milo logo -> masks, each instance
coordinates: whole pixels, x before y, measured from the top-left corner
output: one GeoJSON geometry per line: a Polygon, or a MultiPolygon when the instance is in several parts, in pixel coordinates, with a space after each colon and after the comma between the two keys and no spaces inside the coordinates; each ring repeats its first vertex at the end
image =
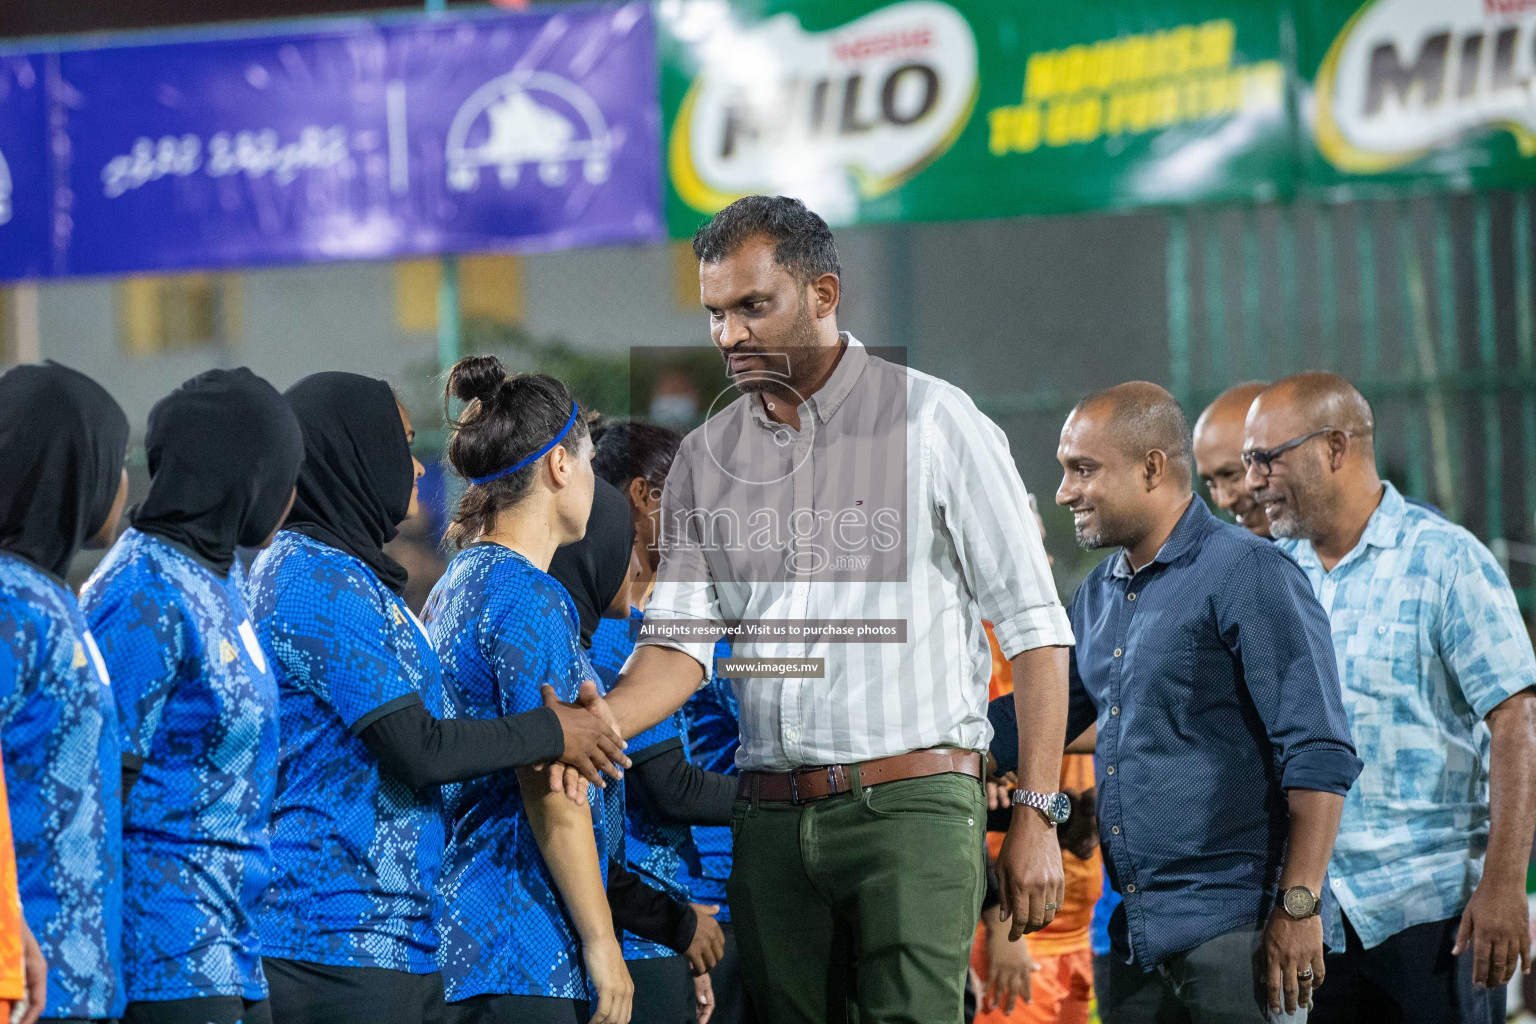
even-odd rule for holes
{"type": "Polygon", "coordinates": [[[1319,69],[1316,82],[1315,132],[1320,151],[1337,168],[1350,173],[1377,173],[1393,169],[1468,134],[1490,130],[1510,130],[1526,157],[1536,153],[1536,96],[1531,87],[1536,65],[1536,0],[1373,0],[1357,11],[1332,44],[1319,69]]]}
{"type": "Polygon", "coordinates": [[[725,18],[693,44],[704,62],[679,108],[669,141],[668,168],[678,195],[695,210],[711,214],[741,196],[759,192],[797,195],[833,221],[853,219],[860,201],[890,192],[948,149],[968,121],[977,93],[977,49],[971,26],[953,7],[935,0],[905,0],[824,32],[805,32],[794,15],[786,13],[744,28],[725,18]]]}

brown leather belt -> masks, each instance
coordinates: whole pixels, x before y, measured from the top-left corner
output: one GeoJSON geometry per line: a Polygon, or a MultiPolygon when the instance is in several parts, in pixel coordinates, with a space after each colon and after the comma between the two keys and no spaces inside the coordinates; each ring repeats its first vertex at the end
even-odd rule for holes
{"type": "Polygon", "coordinates": [[[786,772],[745,771],[740,775],[738,798],[792,803],[798,805],[849,792],[853,789],[850,767],[857,767],[861,787],[949,773],[959,773],[980,780],[982,768],[981,755],[974,751],[952,748],[930,748],[899,755],[862,762],[854,766],[839,764],[806,767],[786,772]]]}

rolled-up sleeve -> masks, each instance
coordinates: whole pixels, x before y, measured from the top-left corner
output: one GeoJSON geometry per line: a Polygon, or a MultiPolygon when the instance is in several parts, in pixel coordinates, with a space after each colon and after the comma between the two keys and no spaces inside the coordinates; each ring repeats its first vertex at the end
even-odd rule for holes
{"type": "Polygon", "coordinates": [[[1218,620],[1224,641],[1240,660],[1247,690],[1266,729],[1282,769],[1282,787],[1345,794],[1361,771],[1343,703],[1329,621],[1300,567],[1278,549],[1265,544],[1239,560],[1218,595],[1218,620]]]}
{"type": "Polygon", "coordinates": [[[1028,495],[1011,456],[1005,435],[961,390],[946,387],[927,411],[922,452],[933,487],[937,513],[955,543],[965,581],[980,605],[982,616],[992,622],[1001,651],[1008,660],[1032,648],[1073,645],[1071,625],[1058,597],[1038,527],[1029,506],[1028,495]]]}
{"type": "Polygon", "coordinates": [[[655,586],[645,611],[645,625],[637,645],[651,644],[669,647],[686,653],[700,663],[706,680],[713,674],[713,654],[718,635],[697,641],[672,639],[665,635],[668,624],[682,621],[721,620],[720,609],[704,548],[697,517],[690,514],[695,507],[690,445],[686,442],[674,461],[663,489],[661,515],[661,558],[655,586]]]}

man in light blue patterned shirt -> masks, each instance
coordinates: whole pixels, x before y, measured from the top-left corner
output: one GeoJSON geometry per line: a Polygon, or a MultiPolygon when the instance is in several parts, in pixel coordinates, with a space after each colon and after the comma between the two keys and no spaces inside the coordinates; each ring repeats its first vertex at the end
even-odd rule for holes
{"type": "Polygon", "coordinates": [[[1466,530],[1407,500],[1376,474],[1371,406],[1346,380],[1333,374],[1311,373],[1284,378],[1259,396],[1248,415],[1243,457],[1250,486],[1282,547],[1300,563],[1330,618],[1345,703],[1364,770],[1348,796],[1329,871],[1339,908],[1325,924],[1332,952],[1325,961],[1328,984],[1315,995],[1314,1023],[1370,1021],[1480,1022],[1504,1020],[1502,990],[1522,959],[1530,970],[1525,876],[1536,816],[1536,657],[1507,579],[1487,548],[1466,530]]]}

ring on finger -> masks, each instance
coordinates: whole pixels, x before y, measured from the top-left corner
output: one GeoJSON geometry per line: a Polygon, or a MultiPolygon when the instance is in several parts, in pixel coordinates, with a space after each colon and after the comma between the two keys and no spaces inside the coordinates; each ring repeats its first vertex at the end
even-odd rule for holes
{"type": "Polygon", "coordinates": [[[1310,981],[1314,975],[1313,969],[1309,966],[1297,972],[1297,978],[1300,980],[1305,980],[1310,981]]]}
{"type": "Polygon", "coordinates": [[[1046,903],[1044,906],[1044,910],[1049,913],[1054,913],[1059,909],[1059,905],[1056,903],[1046,903]]]}

